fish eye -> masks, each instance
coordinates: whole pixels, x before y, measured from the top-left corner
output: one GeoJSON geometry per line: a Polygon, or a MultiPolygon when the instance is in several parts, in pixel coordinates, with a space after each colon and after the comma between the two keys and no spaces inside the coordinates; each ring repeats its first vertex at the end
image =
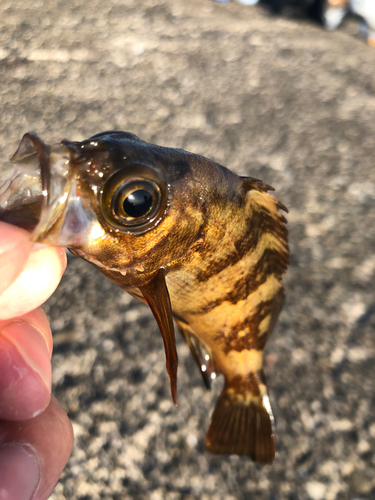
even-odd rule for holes
{"type": "Polygon", "coordinates": [[[104,187],[101,199],[101,209],[104,216],[109,224],[117,229],[128,232],[142,233],[153,227],[154,223],[159,220],[166,206],[166,187],[163,183],[156,179],[138,178],[131,178],[125,177],[120,173],[111,177],[104,187]]]}
{"type": "Polygon", "coordinates": [[[125,182],[120,185],[113,194],[111,202],[111,210],[114,217],[126,223],[135,223],[139,220],[143,221],[144,217],[156,210],[160,204],[160,199],[161,195],[160,190],[156,184],[150,180],[134,180],[136,181],[125,182]]]}
{"type": "Polygon", "coordinates": [[[152,194],[149,190],[143,189],[136,189],[127,196],[123,202],[123,207],[124,213],[130,217],[134,218],[138,218],[144,216],[152,209],[153,203],[153,198],[152,194]]]}

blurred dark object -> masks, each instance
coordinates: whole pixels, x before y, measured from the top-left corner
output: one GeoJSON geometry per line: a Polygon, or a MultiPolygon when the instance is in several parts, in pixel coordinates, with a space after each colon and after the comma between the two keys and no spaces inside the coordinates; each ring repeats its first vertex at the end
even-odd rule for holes
{"type": "MultiPolygon", "coordinates": [[[[265,6],[275,15],[282,15],[286,17],[299,18],[310,18],[320,23],[328,30],[332,30],[337,29],[348,15],[353,14],[360,17],[361,21],[359,28],[360,33],[364,35],[370,45],[375,46],[375,0],[258,0],[236,0],[236,2],[245,5],[253,5],[257,4],[265,6]]],[[[218,2],[227,3],[231,0],[216,0],[218,2]]]]}

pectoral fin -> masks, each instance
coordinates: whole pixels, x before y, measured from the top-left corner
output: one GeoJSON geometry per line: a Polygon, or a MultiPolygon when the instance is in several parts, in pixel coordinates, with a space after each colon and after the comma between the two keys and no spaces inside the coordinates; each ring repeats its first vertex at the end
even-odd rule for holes
{"type": "Polygon", "coordinates": [[[172,398],[176,407],[177,405],[177,376],[178,358],[177,354],[173,323],[171,305],[169,294],[165,280],[164,270],[160,269],[149,283],[139,288],[151,309],[156,320],[163,338],[166,357],[166,361],[167,371],[170,378],[172,398]]]}

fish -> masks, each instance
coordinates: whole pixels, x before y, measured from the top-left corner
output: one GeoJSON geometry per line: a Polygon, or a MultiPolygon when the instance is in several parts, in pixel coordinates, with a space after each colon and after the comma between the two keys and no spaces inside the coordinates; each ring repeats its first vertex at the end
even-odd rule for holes
{"type": "Polygon", "coordinates": [[[263,365],[263,351],[283,305],[284,291],[281,281],[288,264],[287,222],[281,211],[287,212],[286,207],[268,192],[274,189],[258,179],[240,176],[221,165],[201,156],[181,150],[149,144],[129,132],[106,131],[81,142],[65,140],[50,147],[34,133],[26,133],[11,161],[17,166],[15,172],[0,190],[0,219],[30,230],[33,242],[65,247],[100,270],[104,275],[135,298],[149,305],[162,335],[173,402],[177,405],[177,370],[178,362],[173,319],[186,342],[199,369],[207,390],[218,375],[224,376],[224,386],[213,411],[206,439],[206,448],[210,453],[244,455],[261,464],[272,464],[276,453],[274,419],[268,395],[263,365]]]}

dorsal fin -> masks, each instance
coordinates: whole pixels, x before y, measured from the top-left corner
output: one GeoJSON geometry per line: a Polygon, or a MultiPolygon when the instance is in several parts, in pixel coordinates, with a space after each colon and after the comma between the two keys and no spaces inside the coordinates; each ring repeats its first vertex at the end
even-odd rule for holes
{"type": "Polygon", "coordinates": [[[268,263],[268,272],[272,272],[280,279],[288,267],[289,251],[287,241],[288,232],[285,225],[287,221],[283,214],[279,211],[282,210],[288,212],[287,208],[273,196],[266,191],[275,190],[270,186],[257,179],[246,177],[242,177],[244,191],[248,193],[253,212],[258,213],[261,220],[259,238],[262,234],[267,233],[267,245],[269,249],[273,251],[273,258],[268,263]]]}
{"type": "MultiPolygon", "coordinates": [[[[275,189],[271,186],[258,179],[250,177],[246,177],[242,176],[241,178],[243,182],[243,187],[246,191],[255,190],[263,193],[267,193],[269,191],[275,191],[275,189]]],[[[288,209],[278,200],[272,195],[268,194],[269,199],[274,203],[276,209],[280,209],[288,213],[288,209]]],[[[280,214],[282,222],[286,222],[285,218],[280,214]]]]}

